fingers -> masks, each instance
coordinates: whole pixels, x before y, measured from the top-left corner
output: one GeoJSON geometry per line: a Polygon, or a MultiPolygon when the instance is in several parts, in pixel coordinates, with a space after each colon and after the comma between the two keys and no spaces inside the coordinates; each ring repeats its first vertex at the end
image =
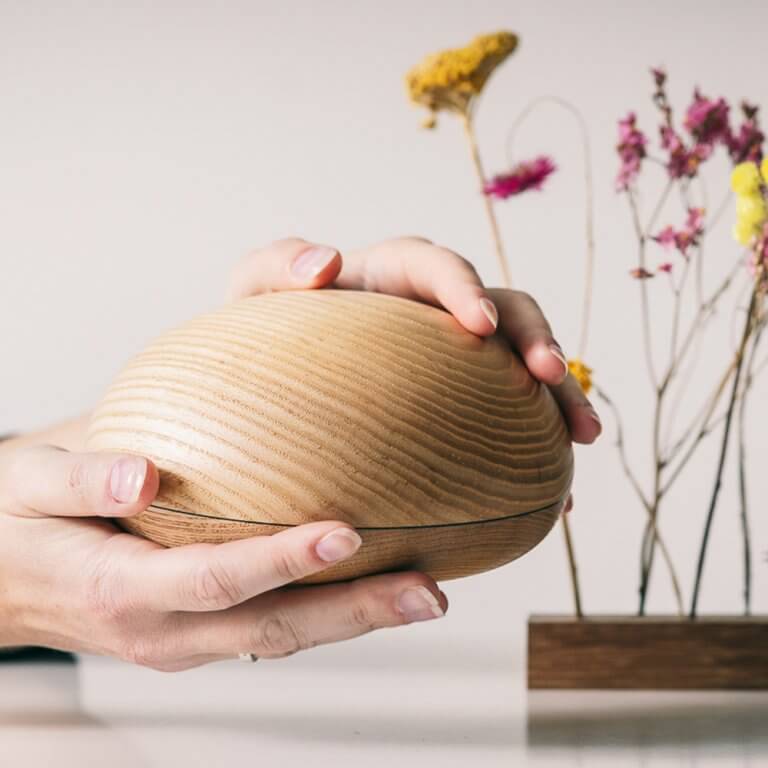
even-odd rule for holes
{"type": "Polygon", "coordinates": [[[419,238],[402,238],[386,241],[380,245],[345,255],[343,268],[335,283],[342,288],[375,291],[413,299],[444,307],[470,332],[484,336],[494,333],[498,320],[498,312],[473,266],[458,254],[419,238]]]}
{"type": "Polygon", "coordinates": [[[262,658],[278,658],[319,645],[353,638],[377,629],[439,618],[444,615],[448,607],[447,600],[430,578],[420,573],[400,573],[371,577],[347,583],[289,590],[264,595],[214,617],[210,615],[188,614],[182,617],[177,631],[185,645],[177,650],[180,655],[208,654],[224,658],[232,658],[243,652],[253,653],[262,658]]]}
{"type": "Polygon", "coordinates": [[[562,384],[550,388],[566,420],[574,442],[585,444],[590,444],[598,438],[602,431],[602,424],[597,412],[583,393],[581,387],[573,376],[569,375],[562,384]]]}
{"type": "Polygon", "coordinates": [[[16,503],[20,515],[124,517],[134,515],[145,509],[157,494],[159,483],[158,472],[154,465],[144,457],[106,453],[73,453],[51,446],[36,446],[18,451],[7,470],[8,475],[3,485],[16,503]]]}
{"type": "Polygon", "coordinates": [[[539,306],[532,297],[522,292],[497,289],[490,292],[499,309],[500,317],[499,327],[522,357],[527,367],[535,377],[549,386],[568,424],[573,440],[579,443],[592,443],[600,435],[602,428],[599,416],[573,377],[568,374],[567,360],[539,306]]]}
{"type": "Polygon", "coordinates": [[[316,573],[352,556],[361,546],[361,538],[350,526],[337,522],[319,522],[295,527],[270,536],[262,536],[216,545],[201,544],[169,549],[157,549],[139,553],[138,558],[126,563],[119,579],[125,586],[125,598],[132,602],[140,602],[147,610],[164,611],[219,611],[242,603],[256,596],[316,573]],[[149,594],[145,587],[147,583],[154,585],[149,594]]]}
{"type": "Polygon", "coordinates": [[[549,385],[558,385],[564,381],[568,372],[566,356],[553,336],[551,328],[539,306],[532,297],[525,293],[518,291],[495,289],[491,293],[499,309],[501,330],[522,357],[527,367],[536,378],[549,385]]]}
{"type": "Polygon", "coordinates": [[[305,289],[322,287],[332,283],[341,269],[341,257],[337,249],[328,246],[314,244],[298,238],[291,238],[278,241],[265,248],[255,251],[242,260],[234,270],[230,294],[233,300],[270,291],[305,289]]]}

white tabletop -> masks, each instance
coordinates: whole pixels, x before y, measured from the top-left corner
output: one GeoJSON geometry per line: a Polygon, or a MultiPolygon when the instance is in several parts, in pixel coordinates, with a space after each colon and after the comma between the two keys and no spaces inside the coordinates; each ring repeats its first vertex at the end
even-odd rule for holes
{"type": "Polygon", "coordinates": [[[291,766],[437,767],[514,766],[640,766],[647,768],[666,766],[768,767],[768,693],[525,693],[519,660],[504,657],[414,653],[406,657],[380,652],[347,656],[341,648],[321,649],[280,662],[228,663],[169,676],[100,659],[82,659],[78,665],[0,664],[0,766],[29,768],[181,766],[188,768],[228,765],[291,766]]]}

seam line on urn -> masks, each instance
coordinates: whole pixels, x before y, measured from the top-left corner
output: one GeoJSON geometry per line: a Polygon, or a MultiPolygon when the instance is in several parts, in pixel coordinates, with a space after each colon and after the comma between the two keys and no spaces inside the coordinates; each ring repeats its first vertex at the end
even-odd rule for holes
{"type": "MultiPolygon", "coordinates": [[[[527,517],[535,514],[550,511],[559,504],[563,503],[563,500],[559,500],[545,506],[528,511],[499,517],[476,520],[471,520],[449,523],[440,523],[420,525],[372,526],[364,526],[354,525],[355,529],[359,531],[380,531],[418,529],[450,528],[500,522],[507,520],[527,517]]],[[[298,527],[298,523],[287,523],[265,522],[212,515],[173,508],[151,503],[146,510],[169,512],[189,516],[242,524],[286,528],[298,527]]]]}

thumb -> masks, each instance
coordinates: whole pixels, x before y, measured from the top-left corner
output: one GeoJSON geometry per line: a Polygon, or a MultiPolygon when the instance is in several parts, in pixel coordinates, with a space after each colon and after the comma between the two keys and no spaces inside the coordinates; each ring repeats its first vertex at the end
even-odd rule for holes
{"type": "Polygon", "coordinates": [[[22,508],[21,513],[43,516],[102,517],[127,517],[143,511],[157,495],[159,484],[158,470],[151,462],[143,457],[127,454],[97,453],[73,453],[51,446],[37,446],[17,451],[8,468],[4,491],[22,508]]]}
{"type": "Polygon", "coordinates": [[[273,291],[321,288],[331,284],[341,271],[342,260],[338,250],[329,246],[314,244],[298,238],[291,238],[278,241],[245,257],[235,268],[232,281],[231,298],[235,300],[261,293],[273,291]]]}

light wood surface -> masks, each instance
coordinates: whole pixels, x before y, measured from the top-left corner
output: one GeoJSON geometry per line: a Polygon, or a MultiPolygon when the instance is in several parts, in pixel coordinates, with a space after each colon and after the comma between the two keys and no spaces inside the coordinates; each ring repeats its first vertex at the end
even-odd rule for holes
{"type": "Polygon", "coordinates": [[[364,547],[342,571],[325,573],[327,579],[416,565],[444,578],[482,571],[513,559],[537,544],[553,524],[570,488],[574,460],[566,427],[548,390],[536,383],[502,338],[481,339],[468,333],[447,313],[429,306],[381,294],[345,291],[305,291],[269,294],[244,300],[166,333],[128,364],[93,415],[88,442],[92,449],[135,452],[153,459],[161,470],[161,489],[154,509],[128,523],[132,530],[169,545],[243,537],[313,520],[342,519],[363,530],[364,547]]]}
{"type": "Polygon", "coordinates": [[[587,618],[534,616],[529,620],[528,661],[528,684],[530,689],[559,689],[768,690],[768,616],[708,616],[692,621],[675,617],[600,616],[587,618]]]}

